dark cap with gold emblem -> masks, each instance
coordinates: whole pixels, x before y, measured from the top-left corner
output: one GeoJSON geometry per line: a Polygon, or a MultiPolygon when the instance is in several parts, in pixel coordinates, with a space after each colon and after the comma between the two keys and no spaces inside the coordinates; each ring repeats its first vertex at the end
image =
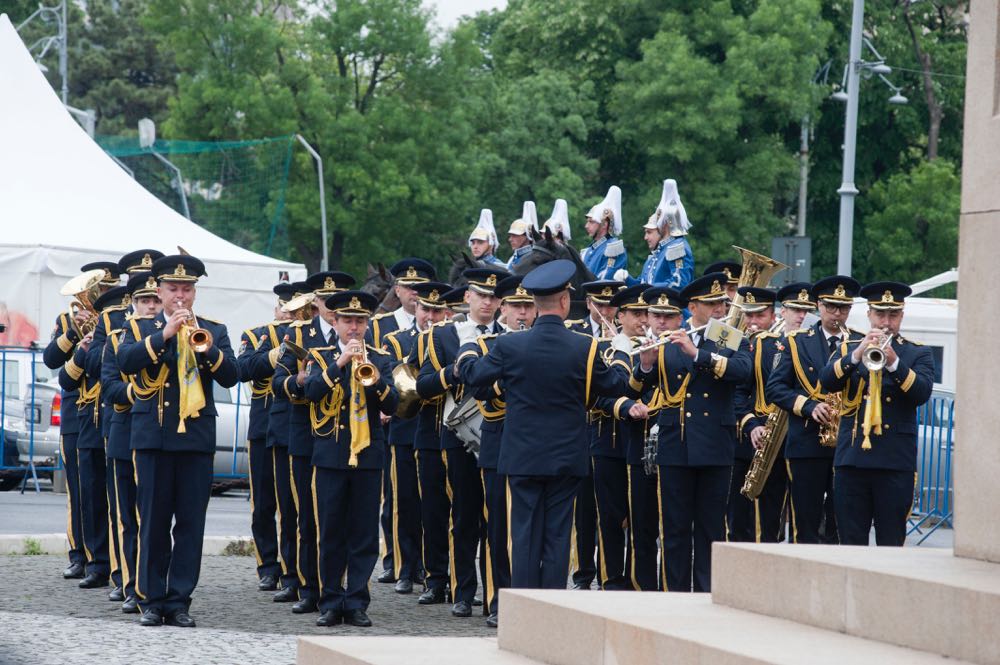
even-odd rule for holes
{"type": "Polygon", "coordinates": [[[645,300],[643,294],[648,289],[648,285],[640,283],[636,285],[619,290],[611,299],[609,304],[623,310],[629,310],[631,311],[648,309],[649,305],[645,300]]]}
{"type": "Polygon", "coordinates": [[[464,298],[468,288],[467,286],[452,288],[452,289],[442,294],[441,299],[447,308],[455,310],[456,309],[465,308],[465,303],[464,298]]]}
{"type": "Polygon", "coordinates": [[[655,314],[681,314],[681,310],[686,306],[686,302],[681,299],[678,291],[668,287],[652,287],[647,289],[642,293],[643,298],[648,304],[649,312],[655,314]]]}
{"type": "Polygon", "coordinates": [[[125,254],[118,262],[119,269],[122,273],[133,274],[137,272],[150,272],[154,262],[164,256],[161,251],[150,249],[141,249],[125,254]]]}
{"type": "Polygon", "coordinates": [[[867,300],[868,304],[872,309],[885,311],[900,310],[904,308],[905,300],[912,293],[912,289],[908,285],[898,282],[882,281],[865,285],[859,290],[859,295],[867,300]]]}
{"type": "Polygon", "coordinates": [[[468,282],[469,288],[479,293],[486,295],[493,295],[498,284],[503,278],[509,275],[508,271],[493,267],[484,267],[480,268],[471,268],[467,269],[462,273],[468,282]]]}
{"type": "Polygon", "coordinates": [[[81,272],[85,272],[93,270],[103,270],[105,273],[100,282],[102,286],[112,287],[120,285],[120,279],[121,271],[118,264],[114,262],[104,261],[98,261],[85,264],[81,268],[81,272]]]}
{"type": "Polygon", "coordinates": [[[129,277],[126,288],[133,299],[149,296],[158,296],[157,281],[153,272],[135,272],[129,277]]]}
{"type": "Polygon", "coordinates": [[[623,282],[612,280],[599,280],[582,284],[581,287],[587,297],[595,303],[603,305],[608,305],[612,297],[625,286],[623,282]]]}
{"type": "Polygon", "coordinates": [[[278,298],[278,303],[283,305],[295,295],[295,287],[292,283],[286,282],[281,282],[274,286],[272,290],[278,298]]]}
{"type": "Polygon", "coordinates": [[[815,310],[816,305],[810,294],[812,286],[809,282],[795,282],[785,286],[778,290],[777,295],[777,300],[782,303],[782,307],[793,309],[797,309],[810,311],[815,310]]]}
{"type": "Polygon", "coordinates": [[[811,290],[812,297],[818,302],[828,302],[841,305],[852,303],[860,288],[860,284],[850,276],[836,275],[831,277],[827,277],[815,282],[811,290]]]}
{"type": "Polygon", "coordinates": [[[346,273],[338,271],[327,271],[315,273],[309,276],[306,281],[307,291],[313,291],[318,296],[328,296],[338,292],[346,290],[357,282],[354,277],[346,273]]]}
{"type": "Polygon", "coordinates": [[[728,297],[726,291],[728,280],[727,274],[723,272],[708,273],[690,282],[680,293],[680,299],[690,302],[714,303],[724,300],[728,297]]]}
{"type": "Polygon", "coordinates": [[[737,284],[741,275],[742,265],[734,261],[719,261],[708,266],[702,274],[707,276],[712,273],[725,273],[728,284],[737,284]]]}
{"type": "Polygon", "coordinates": [[[774,290],[760,287],[744,286],[746,287],[739,287],[737,291],[739,295],[743,296],[743,302],[740,306],[743,311],[749,313],[753,313],[760,312],[775,305],[776,299],[776,293],[774,290]]]}
{"type": "Polygon", "coordinates": [[[396,262],[389,269],[390,273],[395,277],[396,283],[403,285],[409,285],[426,281],[431,281],[436,279],[436,271],[432,264],[425,260],[413,257],[409,257],[396,262]]]}
{"type": "Polygon", "coordinates": [[[527,273],[522,281],[523,288],[533,295],[541,296],[558,294],[566,290],[572,290],[571,281],[576,273],[576,264],[566,259],[558,259],[540,265],[527,273]]]}
{"type": "Polygon", "coordinates": [[[519,275],[512,275],[501,280],[495,289],[495,295],[500,298],[502,303],[533,303],[533,296],[522,286],[523,276],[519,275]]]}
{"type": "Polygon", "coordinates": [[[417,293],[418,302],[423,306],[432,309],[444,309],[447,305],[443,297],[452,289],[450,285],[442,282],[432,281],[426,281],[414,284],[410,287],[417,293]]]}
{"type": "Polygon", "coordinates": [[[128,289],[124,286],[116,286],[107,291],[94,301],[94,308],[98,313],[109,307],[114,306],[127,305],[129,296],[128,289]]]}
{"type": "Polygon", "coordinates": [[[378,306],[378,299],[373,295],[359,290],[344,290],[335,293],[326,298],[325,305],[330,310],[341,316],[370,316],[378,306]]]}
{"type": "Polygon", "coordinates": [[[165,256],[153,262],[151,271],[159,282],[166,281],[173,282],[196,283],[200,277],[207,275],[203,262],[195,257],[187,254],[165,256]]]}

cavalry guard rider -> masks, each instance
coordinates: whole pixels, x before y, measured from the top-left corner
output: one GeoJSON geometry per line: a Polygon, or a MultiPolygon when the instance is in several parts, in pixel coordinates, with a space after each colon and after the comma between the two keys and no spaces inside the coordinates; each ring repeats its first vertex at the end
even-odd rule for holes
{"type": "Polygon", "coordinates": [[[905,540],[908,517],[912,508],[917,466],[917,411],[931,396],[934,380],[934,361],[930,349],[900,336],[905,300],[912,292],[907,285],[896,282],[877,282],[863,286],[858,294],[867,300],[871,331],[859,343],[842,346],[822,371],[821,382],[825,390],[843,392],[844,415],[840,426],[835,458],[835,502],[841,543],[851,545],[867,545],[872,526],[878,546],[902,546],[905,540]]]}
{"type": "MultiPolygon", "coordinates": [[[[298,357],[290,346],[282,356],[275,369],[273,380],[277,390],[283,390],[290,403],[288,422],[288,449],[291,471],[291,489],[297,516],[297,545],[296,560],[299,583],[298,593],[299,599],[292,607],[292,612],[298,614],[317,612],[318,592],[316,530],[315,513],[311,481],[312,475],[313,438],[310,433],[309,406],[303,387],[306,371],[306,359],[298,357]]],[[[288,341],[305,350],[335,344],[336,333],[332,323],[334,314],[325,307],[326,298],[353,285],[356,279],[343,272],[331,271],[313,274],[305,281],[315,297],[313,302],[318,312],[312,319],[303,317],[289,323],[285,333],[288,341]]]]}
{"type": "Polygon", "coordinates": [[[621,269],[613,276],[623,281],[629,286],[644,283],[649,286],[663,286],[680,290],[690,282],[693,276],[694,262],[692,250],[686,239],[690,226],[684,207],[679,198],[676,181],[668,179],[663,182],[663,190],[659,204],[644,226],[644,237],[650,250],[650,254],[645,263],[638,279],[629,277],[626,269],[621,269]]]}
{"type": "Polygon", "coordinates": [[[468,241],[473,260],[479,261],[488,266],[495,266],[506,270],[506,263],[496,257],[496,253],[499,247],[499,243],[493,221],[492,210],[483,208],[481,212],[477,225],[470,235],[468,241]]]}
{"type": "Polygon", "coordinates": [[[130,377],[136,401],[132,408],[131,444],[137,482],[136,499],[139,521],[136,591],[142,612],[142,626],[171,625],[192,628],[195,624],[188,611],[200,570],[206,513],[211,492],[216,436],[216,411],[214,403],[213,382],[229,389],[237,384],[238,372],[225,325],[193,313],[197,279],[205,274],[204,263],[190,255],[165,256],[152,264],[164,310],[152,319],[130,319],[118,351],[119,369],[130,377]]]}
{"type": "Polygon", "coordinates": [[[556,199],[552,214],[548,220],[543,224],[543,229],[548,229],[551,233],[554,239],[564,244],[571,240],[571,228],[569,220],[567,202],[563,199],[556,199]]]}
{"type": "Polygon", "coordinates": [[[581,252],[581,258],[586,266],[595,276],[597,280],[612,280],[619,270],[627,270],[627,254],[622,240],[618,237],[622,230],[621,203],[621,190],[616,186],[612,186],[603,200],[591,208],[587,214],[585,228],[593,243],[581,252]]]}
{"type": "Polygon", "coordinates": [[[661,533],[664,586],[668,591],[711,591],[711,543],[724,540],[726,508],[735,446],[736,417],[733,402],[735,387],[750,376],[750,359],[745,338],[735,352],[709,339],[703,327],[712,319],[722,319],[727,301],[725,289],[726,277],[724,273],[711,273],[691,282],[679,295],[689,303],[691,329],[682,328],[670,334],[670,343],[659,346],[655,365],[644,360],[634,367],[634,380],[643,383],[642,388],[656,387],[660,390],[658,423],[659,431],[657,457],[661,506],[661,533]]]}
{"type": "Polygon", "coordinates": [[[385,440],[379,414],[392,415],[398,403],[398,394],[393,383],[391,361],[387,352],[365,345],[364,340],[369,318],[377,306],[376,297],[360,291],[342,291],[325,298],[324,309],[332,314],[330,322],[336,331],[332,345],[312,348],[304,389],[309,402],[311,434],[316,440],[313,450],[311,483],[319,545],[320,616],[316,623],[320,626],[332,626],[345,622],[352,626],[367,627],[373,625],[366,612],[370,601],[368,583],[378,557],[379,503],[385,452],[385,440]]]}
{"type": "Polygon", "coordinates": [[[506,264],[507,271],[513,272],[516,265],[533,249],[531,232],[538,229],[537,212],[533,201],[525,201],[523,204],[521,217],[512,222],[508,231],[508,240],[513,252],[506,264]]]}
{"type": "Polygon", "coordinates": [[[270,384],[274,370],[266,355],[280,346],[279,330],[292,316],[281,309],[295,295],[295,286],[285,281],[272,287],[277,299],[271,322],[243,331],[237,359],[241,381],[251,383],[250,414],[247,435],[251,514],[251,529],[257,561],[258,587],[261,591],[273,591],[277,588],[282,569],[279,560],[276,518],[277,508],[273,459],[267,445],[268,414],[275,397],[270,384]]]}
{"type": "Polygon", "coordinates": [[[836,438],[835,430],[839,408],[822,388],[820,374],[830,358],[843,343],[860,338],[845,327],[854,299],[860,287],[857,281],[847,276],[838,275],[819,280],[812,287],[810,299],[818,302],[819,322],[807,329],[787,332],[782,358],[772,372],[766,386],[767,400],[790,413],[785,455],[790,494],[791,535],[793,543],[839,543],[835,518],[825,508],[834,501],[833,461],[836,438]]]}

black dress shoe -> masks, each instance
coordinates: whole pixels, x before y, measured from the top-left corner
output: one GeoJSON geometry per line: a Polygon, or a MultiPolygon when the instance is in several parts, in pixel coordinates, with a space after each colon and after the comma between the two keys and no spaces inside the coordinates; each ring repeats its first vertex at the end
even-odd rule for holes
{"type": "Polygon", "coordinates": [[[316,621],[316,626],[328,627],[342,624],[344,620],[343,612],[338,610],[327,610],[321,614],[321,615],[316,621]]]}
{"type": "Polygon", "coordinates": [[[294,587],[286,587],[275,593],[272,600],[275,602],[293,602],[298,600],[298,590],[294,587]]]}
{"type": "Polygon", "coordinates": [[[368,627],[372,626],[372,622],[364,610],[358,609],[346,610],[344,613],[344,620],[347,624],[359,627],[368,627]]]}
{"type": "Polygon", "coordinates": [[[401,594],[408,594],[412,593],[413,589],[413,585],[412,581],[405,579],[399,579],[395,584],[394,589],[396,593],[401,594]]]}
{"type": "Polygon", "coordinates": [[[133,597],[127,597],[123,602],[121,607],[123,613],[128,614],[135,614],[139,613],[139,610],[136,599],[133,597]]]}
{"type": "Polygon", "coordinates": [[[578,582],[573,585],[573,590],[591,590],[591,584],[589,583],[578,582]]]}
{"type": "Polygon", "coordinates": [[[159,626],[163,624],[163,617],[158,611],[150,609],[143,612],[139,622],[141,626],[159,626]]]}
{"type": "Polygon", "coordinates": [[[63,572],[63,577],[66,579],[76,579],[83,578],[85,573],[83,564],[79,563],[71,563],[63,572]]]}
{"type": "Polygon", "coordinates": [[[451,609],[451,614],[456,617],[470,617],[472,613],[471,605],[466,601],[457,601],[451,609]]]}
{"type": "Polygon", "coordinates": [[[316,599],[312,598],[304,598],[293,604],[292,608],[292,612],[296,614],[301,614],[310,613],[318,611],[318,605],[316,599]]]}
{"type": "Polygon", "coordinates": [[[109,580],[107,577],[103,577],[94,573],[90,573],[83,578],[79,583],[79,587],[87,589],[94,588],[105,587],[109,585],[109,580]]]}
{"type": "Polygon", "coordinates": [[[259,591],[272,591],[276,590],[278,581],[276,576],[272,575],[265,575],[259,580],[258,587],[259,591]]]}
{"type": "Polygon", "coordinates": [[[445,602],[445,589],[442,587],[430,587],[423,592],[418,598],[418,603],[422,605],[440,604],[445,602]]]}
{"type": "Polygon", "coordinates": [[[115,602],[119,602],[123,601],[125,597],[123,591],[121,587],[116,587],[109,592],[108,597],[109,601],[115,602]]]}
{"type": "Polygon", "coordinates": [[[498,613],[493,613],[488,616],[486,620],[486,625],[491,628],[498,628],[498,613]]]}
{"type": "Polygon", "coordinates": [[[393,570],[385,570],[377,576],[377,582],[382,583],[394,583],[396,580],[393,570]]]}
{"type": "Polygon", "coordinates": [[[478,597],[474,597],[472,604],[475,607],[480,607],[484,604],[483,603],[482,599],[478,597]]]}
{"type": "Polygon", "coordinates": [[[165,624],[171,626],[185,628],[192,628],[197,626],[193,618],[186,611],[179,611],[166,615],[165,624]]]}

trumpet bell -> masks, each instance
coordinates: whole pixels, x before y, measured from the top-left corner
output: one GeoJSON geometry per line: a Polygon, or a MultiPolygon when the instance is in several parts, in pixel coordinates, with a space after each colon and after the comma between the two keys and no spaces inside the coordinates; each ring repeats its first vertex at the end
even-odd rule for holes
{"type": "Polygon", "coordinates": [[[361,362],[356,364],[353,370],[355,379],[365,387],[370,387],[379,381],[380,375],[377,368],[371,362],[361,362]]]}
{"type": "Polygon", "coordinates": [[[419,410],[421,401],[416,389],[417,369],[406,363],[401,363],[392,370],[392,376],[399,395],[399,400],[395,415],[405,419],[414,417],[419,410]]]}
{"type": "Polygon", "coordinates": [[[196,328],[190,332],[189,339],[189,343],[194,352],[201,353],[207,352],[212,347],[213,341],[213,336],[207,329],[201,328],[196,328]]]}
{"type": "Polygon", "coordinates": [[[885,366],[885,354],[883,350],[873,347],[868,347],[862,354],[862,361],[865,367],[870,371],[877,371],[882,370],[885,366]]]}

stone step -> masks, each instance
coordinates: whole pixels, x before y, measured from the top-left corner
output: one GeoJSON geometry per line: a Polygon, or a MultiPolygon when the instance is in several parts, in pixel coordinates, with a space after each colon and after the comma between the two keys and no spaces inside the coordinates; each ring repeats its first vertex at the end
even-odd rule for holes
{"type": "Polygon", "coordinates": [[[712,598],[715,603],[733,608],[807,624],[824,629],[975,662],[1000,665],[1000,564],[955,557],[949,549],[855,547],[812,545],[756,545],[716,543],[712,553],[712,598]]]}
{"type": "MultiPolygon", "coordinates": [[[[939,655],[891,645],[714,604],[708,594],[503,590],[500,599],[501,610],[498,637],[500,648],[552,665],[688,664],[755,665],[766,663],[780,665],[842,665],[850,663],[906,664],[945,664],[945,659],[939,655]]],[[[961,662],[948,659],[949,665],[961,662]]]]}
{"type": "Polygon", "coordinates": [[[497,638],[467,637],[364,637],[313,636],[298,638],[296,665],[539,665],[536,661],[498,648],[497,638]]]}

